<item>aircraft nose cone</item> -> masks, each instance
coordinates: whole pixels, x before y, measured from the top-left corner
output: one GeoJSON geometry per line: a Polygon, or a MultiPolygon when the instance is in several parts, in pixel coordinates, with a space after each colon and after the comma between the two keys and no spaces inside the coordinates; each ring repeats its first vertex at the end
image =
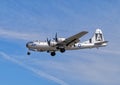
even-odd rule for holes
{"type": "Polygon", "coordinates": [[[26,47],[29,48],[32,44],[34,42],[28,42],[27,44],[26,42],[26,47]]]}
{"type": "Polygon", "coordinates": [[[27,43],[26,45],[27,49],[29,45],[28,44],[30,43],[27,43]]]}

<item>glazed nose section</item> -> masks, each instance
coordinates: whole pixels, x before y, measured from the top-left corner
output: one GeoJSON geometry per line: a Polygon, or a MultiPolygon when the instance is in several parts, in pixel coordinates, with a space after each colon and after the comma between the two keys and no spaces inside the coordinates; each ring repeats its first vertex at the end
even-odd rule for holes
{"type": "Polygon", "coordinates": [[[27,44],[26,42],[26,46],[27,48],[34,42],[28,42],[27,44]]]}
{"type": "Polygon", "coordinates": [[[30,42],[26,43],[26,47],[28,48],[29,47],[29,43],[30,42]]]}
{"type": "Polygon", "coordinates": [[[28,47],[28,43],[27,42],[26,47],[28,47]]]}

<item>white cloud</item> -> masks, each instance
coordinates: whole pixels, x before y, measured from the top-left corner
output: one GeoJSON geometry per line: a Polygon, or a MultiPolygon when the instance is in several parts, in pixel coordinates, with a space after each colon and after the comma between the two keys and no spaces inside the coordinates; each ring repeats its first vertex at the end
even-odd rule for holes
{"type": "Polygon", "coordinates": [[[39,70],[27,65],[22,62],[21,62],[18,60],[14,58],[9,56],[3,52],[0,52],[1,57],[3,57],[5,59],[15,63],[18,65],[22,66],[22,67],[26,68],[26,69],[31,71],[39,76],[43,77],[49,80],[56,82],[57,84],[64,85],[69,85],[67,83],[62,80],[61,80],[58,78],[54,76],[48,74],[44,72],[39,69],[39,70]]]}
{"type": "MultiPolygon", "coordinates": [[[[63,61],[51,60],[45,60],[35,59],[31,62],[36,66],[36,68],[42,67],[47,73],[51,73],[51,75],[55,75],[59,78],[63,79],[69,83],[71,84],[70,80],[75,81],[73,82],[78,82],[79,85],[80,83],[80,81],[87,82],[88,84],[88,82],[93,84],[94,83],[98,85],[119,85],[120,83],[120,70],[119,66],[120,62],[120,57],[117,56],[119,55],[114,55],[113,53],[113,57],[109,56],[109,53],[106,53],[105,56],[103,52],[100,53],[96,55],[96,53],[94,54],[86,53],[88,54],[82,54],[77,53],[77,55],[73,54],[72,56],[72,54],[68,56],[67,57],[67,61],[63,61]],[[71,57],[73,58],[70,58],[71,57]]],[[[64,60],[64,56],[63,59],[64,60]]]]}
{"type": "Polygon", "coordinates": [[[9,38],[16,39],[29,40],[35,39],[39,39],[40,35],[33,33],[23,33],[10,30],[8,30],[0,29],[0,37],[9,38]]]}
{"type": "MultiPolygon", "coordinates": [[[[19,61],[17,60],[19,59],[15,59],[2,52],[0,52],[1,55],[6,59],[18,64],[27,69],[38,75],[53,81],[59,84],[64,85],[68,85],[66,82],[66,81],[71,84],[70,80],[75,80],[72,82],[78,82],[79,85],[80,81],[94,83],[102,85],[119,85],[120,83],[120,70],[119,66],[120,58],[119,59],[120,54],[119,51],[107,50],[101,50],[99,51],[94,53],[94,52],[90,54],[90,52],[87,52],[86,55],[81,52],[82,53],[75,53],[75,52],[67,54],[67,61],[61,61],[45,60],[33,59],[29,59],[32,61],[32,64],[27,64],[31,62],[29,60],[26,64],[25,62],[24,64],[19,61]],[[43,69],[44,70],[43,71],[40,70],[41,66],[43,69]],[[44,69],[46,69],[45,71],[48,73],[42,72],[45,70],[44,69]],[[33,63],[34,65],[36,67],[33,67],[33,63]]],[[[33,38],[33,39],[39,36],[40,35],[35,34],[31,34],[23,33],[16,32],[2,29],[0,29],[0,36],[3,37],[17,39],[28,40],[33,38]]],[[[63,60],[66,58],[64,57],[65,58],[61,60],[63,60]]]]}
{"type": "Polygon", "coordinates": [[[101,52],[102,52],[115,55],[119,55],[120,57],[120,51],[116,50],[117,51],[113,50],[101,50],[101,52]]]}
{"type": "MultiPolygon", "coordinates": [[[[109,56],[109,52],[105,53],[106,51],[102,53],[100,50],[98,53],[96,51],[95,54],[91,52],[86,53],[82,53],[81,51],[80,55],[77,51],[77,55],[71,53],[70,55],[67,55],[67,59],[65,60],[65,57],[61,57],[63,58],[61,59],[65,61],[62,61],[56,59],[48,60],[38,59],[38,57],[32,57],[28,59],[27,57],[27,59],[24,57],[14,57],[14,58],[9,56],[4,53],[0,52],[1,55],[6,59],[21,65],[22,66],[27,69],[30,70],[36,74],[42,77],[44,77],[58,83],[59,84],[63,85],[67,85],[66,82],[70,84],[72,80],[72,83],[77,82],[78,85],[82,82],[81,81],[85,83],[89,83],[94,84],[92,83],[99,85],[119,85],[120,83],[120,70],[119,66],[120,58],[117,56],[119,55],[110,54],[111,56],[109,56]],[[21,61],[22,61],[22,64],[21,64],[20,60],[21,61]],[[114,56],[112,57],[111,57],[112,55],[114,56]],[[25,59],[25,62],[23,62],[24,61],[25,59]],[[42,69],[43,71],[40,70],[42,69]],[[97,57],[96,55],[97,53],[97,57]],[[18,59],[19,61],[17,61],[18,59]]],[[[114,53],[113,50],[112,52],[114,53]]]]}

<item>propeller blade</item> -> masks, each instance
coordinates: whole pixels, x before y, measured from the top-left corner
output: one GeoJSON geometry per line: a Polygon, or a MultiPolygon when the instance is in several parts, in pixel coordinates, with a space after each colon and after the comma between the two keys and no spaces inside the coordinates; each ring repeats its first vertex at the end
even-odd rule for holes
{"type": "Polygon", "coordinates": [[[47,42],[50,47],[50,42],[52,41],[47,38],[47,42]]]}
{"type": "Polygon", "coordinates": [[[54,40],[57,42],[58,42],[58,39],[57,34],[56,32],[54,40]]]}

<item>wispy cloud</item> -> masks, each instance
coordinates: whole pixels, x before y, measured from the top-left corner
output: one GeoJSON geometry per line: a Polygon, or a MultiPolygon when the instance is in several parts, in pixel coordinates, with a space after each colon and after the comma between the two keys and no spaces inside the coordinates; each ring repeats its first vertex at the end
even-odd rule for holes
{"type": "Polygon", "coordinates": [[[39,69],[36,69],[27,65],[12,57],[8,55],[3,52],[0,52],[1,57],[2,57],[7,60],[9,60],[9,61],[17,64],[25,68],[26,69],[31,71],[39,76],[43,77],[47,79],[57,83],[57,84],[64,85],[69,85],[67,83],[60,79],[55,77],[55,76],[50,75],[44,72],[39,69]]]}
{"type": "Polygon", "coordinates": [[[113,50],[101,50],[101,52],[108,53],[109,54],[116,55],[120,56],[120,51],[116,50],[117,51],[113,50]]]}
{"type": "Polygon", "coordinates": [[[40,35],[33,33],[24,33],[10,30],[0,29],[0,37],[8,38],[13,39],[17,39],[28,40],[37,39],[38,38],[39,40],[40,35]]]}
{"type": "Polygon", "coordinates": [[[16,57],[11,57],[4,53],[5,52],[0,52],[0,54],[3,58],[18,64],[19,65],[31,71],[39,76],[40,76],[53,81],[59,84],[64,85],[68,85],[67,83],[68,83],[71,84],[70,80],[75,81],[71,83],[78,82],[76,83],[79,84],[80,84],[80,81],[90,83],[94,83],[100,85],[119,85],[120,83],[120,78],[119,74],[120,70],[119,66],[120,62],[120,57],[118,57],[118,53],[116,56],[113,51],[113,53],[110,52],[110,54],[115,56],[112,57],[109,56],[109,51],[104,51],[103,54],[102,51],[98,51],[101,52],[102,53],[99,53],[96,52],[95,54],[91,52],[91,53],[88,52],[87,54],[83,53],[79,54],[78,51],[77,54],[74,58],[74,56],[76,53],[74,54],[66,55],[70,57],[68,58],[67,56],[67,61],[63,59],[61,59],[65,61],[51,60],[43,60],[33,57],[35,58],[26,59],[24,57],[23,60],[25,59],[25,61],[27,63],[19,62],[22,61],[22,60],[16,57]],[[43,71],[41,71],[41,67],[42,69],[43,71]],[[69,82],[66,83],[66,80],[67,81],[69,82]],[[97,53],[97,55],[96,57],[96,53],[97,53]],[[43,72],[44,70],[46,72],[43,72]],[[106,56],[103,55],[105,54],[106,56]]]}
{"type": "Polygon", "coordinates": [[[74,82],[78,82],[79,85],[80,81],[82,81],[86,82],[93,83],[100,85],[118,85],[120,84],[119,80],[120,82],[120,73],[119,75],[120,69],[119,67],[120,57],[115,57],[119,55],[117,55],[111,54],[114,56],[110,58],[109,53],[105,53],[105,52],[100,54],[99,52],[96,57],[96,52],[94,55],[94,53],[92,54],[88,52],[87,54],[82,54],[84,53],[79,54],[78,52],[77,56],[74,57],[75,54],[73,54],[69,55],[69,59],[67,54],[67,61],[59,61],[45,60],[41,60],[37,59],[32,61],[38,68],[42,66],[48,73],[49,73],[53,72],[53,76],[54,75],[58,76],[58,78],[63,78],[64,76],[65,81],[70,80],[74,80],[74,82]],[[107,56],[104,56],[105,55],[107,56]]]}
{"type": "MultiPolygon", "coordinates": [[[[43,3],[43,1],[39,2],[43,5],[41,5],[37,2],[29,3],[24,1],[14,2],[14,4],[13,5],[13,1],[7,4],[11,4],[12,8],[10,12],[8,9],[11,7],[4,6],[8,8],[6,10],[2,10],[7,12],[7,14],[3,12],[4,17],[5,17],[4,21],[0,21],[2,22],[7,21],[6,26],[9,27],[8,22],[12,26],[16,25],[20,26],[20,21],[22,26],[20,28],[24,27],[24,24],[27,24],[25,29],[25,32],[21,32],[12,30],[7,30],[3,28],[0,27],[0,37],[3,37],[9,39],[31,40],[44,38],[45,40],[45,37],[42,33],[42,37],[38,34],[43,30],[47,37],[48,34],[52,35],[53,31],[59,31],[59,32],[68,36],[74,32],[75,33],[74,31],[79,31],[83,30],[79,28],[88,28],[90,32],[91,30],[99,26],[105,28],[104,30],[108,35],[109,36],[105,36],[115,45],[110,45],[112,50],[100,50],[96,52],[95,49],[92,53],[91,50],[83,51],[76,52],[74,51],[70,53],[63,54],[63,56],[55,56],[57,57],[51,60],[35,58],[34,56],[34,59],[30,57],[30,61],[24,58],[26,63],[20,62],[22,61],[17,58],[12,57],[14,56],[10,56],[3,52],[0,52],[1,57],[7,60],[15,63],[31,71],[37,75],[53,81],[57,83],[57,84],[66,85],[73,83],[80,85],[82,80],[83,84],[82,85],[86,83],[86,82],[93,85],[95,82],[95,85],[120,85],[120,65],[119,38],[119,19],[120,13],[119,8],[119,4],[114,1],[114,2],[107,1],[110,3],[106,3],[106,1],[100,1],[96,3],[92,0],[91,4],[85,1],[84,3],[81,1],[76,1],[70,0],[69,2],[64,0],[60,1],[56,1],[58,2],[53,1],[50,5],[51,2],[47,4],[47,2],[43,3]],[[36,28],[36,33],[31,33],[26,31],[31,27],[36,28]],[[15,16],[19,16],[16,20],[15,16]],[[8,19],[13,19],[11,23],[11,20],[8,19]],[[6,15],[8,15],[7,17],[6,19],[6,15]],[[12,13],[12,15],[9,14],[12,13]]],[[[1,6],[4,5],[3,3],[1,6]]]]}

